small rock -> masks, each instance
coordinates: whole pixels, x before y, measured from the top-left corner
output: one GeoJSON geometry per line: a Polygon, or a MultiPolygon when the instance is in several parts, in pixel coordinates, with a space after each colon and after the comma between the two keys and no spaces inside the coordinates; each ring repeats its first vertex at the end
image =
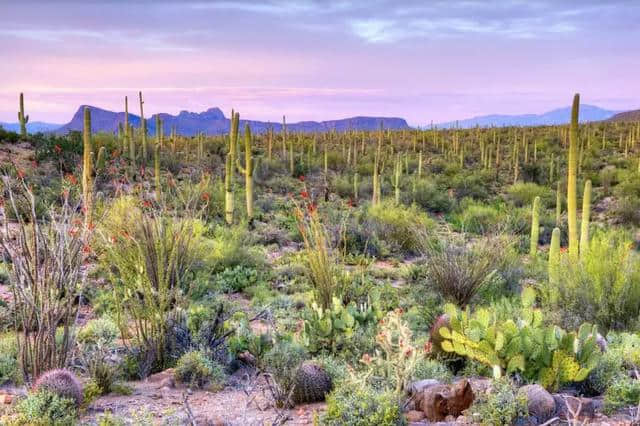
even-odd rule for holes
{"type": "Polygon", "coordinates": [[[2,400],[3,403],[7,405],[11,404],[13,400],[13,395],[7,394],[1,396],[2,400]]]}
{"type": "Polygon", "coordinates": [[[406,413],[405,416],[408,422],[419,422],[425,418],[425,414],[421,411],[413,410],[406,413]]]}
{"type": "Polygon", "coordinates": [[[472,388],[468,380],[464,379],[452,385],[438,385],[427,387],[421,394],[416,396],[416,404],[430,421],[441,421],[450,415],[457,417],[473,403],[474,395],[472,388]]]}
{"type": "Polygon", "coordinates": [[[527,403],[529,414],[536,417],[540,422],[544,422],[554,415],[556,408],[556,403],[553,396],[541,386],[537,384],[522,386],[519,391],[519,392],[527,395],[527,403]]]}
{"type": "Polygon", "coordinates": [[[160,383],[159,387],[162,388],[166,388],[171,389],[175,388],[175,381],[174,377],[166,377],[160,381],[160,383]]]}
{"type": "Polygon", "coordinates": [[[589,398],[568,396],[560,394],[554,394],[553,397],[556,404],[556,410],[555,415],[563,419],[573,418],[571,411],[577,414],[580,419],[589,418],[593,418],[595,414],[595,408],[596,404],[593,399],[589,398]]]}
{"type": "Polygon", "coordinates": [[[416,394],[421,392],[428,387],[441,384],[438,380],[434,379],[426,379],[417,381],[411,383],[409,387],[409,394],[412,395],[416,395],[416,394]]]}

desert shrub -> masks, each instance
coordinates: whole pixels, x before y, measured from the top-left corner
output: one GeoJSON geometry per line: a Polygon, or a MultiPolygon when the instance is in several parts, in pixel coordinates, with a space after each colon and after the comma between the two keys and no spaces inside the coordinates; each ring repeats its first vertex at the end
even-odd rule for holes
{"type": "Polygon", "coordinates": [[[20,140],[21,136],[17,133],[9,130],[5,130],[1,125],[0,128],[0,142],[10,143],[11,144],[15,143],[20,140]]]}
{"type": "Polygon", "coordinates": [[[577,323],[585,321],[595,323],[605,330],[627,328],[638,320],[640,313],[640,259],[633,249],[633,244],[623,231],[602,231],[593,233],[587,251],[575,266],[566,255],[559,264],[558,283],[547,282],[544,294],[547,304],[558,312],[562,321],[568,326],[574,327],[577,323]]]}
{"type": "Polygon", "coordinates": [[[471,174],[463,173],[456,173],[452,178],[444,180],[443,184],[453,190],[455,198],[459,200],[466,198],[470,198],[476,200],[486,200],[489,196],[489,183],[494,180],[494,176],[476,172],[471,174]]]}
{"type": "Polygon", "coordinates": [[[14,337],[10,335],[0,337],[0,386],[8,382],[20,382],[21,377],[18,362],[18,348],[14,337]]]}
{"type": "MultiPolygon", "coordinates": [[[[71,206],[66,198],[60,211],[51,211],[48,218],[38,217],[35,213],[35,197],[22,180],[21,196],[29,200],[30,210],[30,224],[19,218],[17,240],[12,242],[7,234],[0,232],[0,249],[3,259],[11,265],[10,279],[15,307],[20,364],[25,381],[29,382],[46,370],[64,367],[74,343],[74,327],[78,306],[77,301],[81,296],[84,285],[84,275],[81,269],[90,249],[87,243],[88,232],[86,227],[82,226],[83,218],[78,212],[77,206],[71,206]],[[56,341],[56,331],[61,330],[60,339],[56,341]]],[[[5,204],[4,211],[16,210],[14,191],[8,188],[8,199],[5,204]]],[[[9,220],[5,213],[3,226],[9,227],[9,220]]]]}
{"type": "Polygon", "coordinates": [[[201,388],[207,386],[211,389],[220,390],[224,385],[225,375],[222,366],[206,357],[204,353],[200,351],[190,351],[181,356],[176,365],[175,370],[175,377],[176,381],[183,383],[195,388],[201,388]]]}
{"type": "Polygon", "coordinates": [[[256,268],[264,266],[264,261],[261,260],[261,253],[253,247],[252,235],[242,226],[228,227],[224,226],[220,226],[215,229],[213,239],[206,242],[207,255],[206,260],[213,272],[221,272],[229,268],[233,268],[237,266],[252,267],[256,268]]]}
{"type": "Polygon", "coordinates": [[[614,210],[614,215],[621,224],[625,224],[637,226],[640,225],[640,197],[632,196],[629,196],[619,199],[614,210]]]}
{"type": "Polygon", "coordinates": [[[612,414],[621,409],[630,406],[637,406],[640,402],[640,380],[634,379],[627,377],[622,377],[619,379],[612,383],[607,389],[604,396],[604,406],[603,411],[608,414],[612,414]]]}
{"type": "Polygon", "coordinates": [[[256,269],[239,265],[232,268],[227,268],[215,275],[214,280],[217,288],[226,293],[231,293],[240,292],[247,287],[255,285],[259,280],[259,273],[256,269]]]}
{"type": "Polygon", "coordinates": [[[111,356],[115,348],[115,341],[119,334],[119,330],[115,322],[105,317],[91,320],[78,332],[78,348],[80,362],[80,366],[91,378],[101,393],[106,394],[110,392],[113,384],[118,377],[119,373],[119,366],[115,364],[111,361],[111,356]]]}
{"type": "Polygon", "coordinates": [[[81,384],[74,374],[67,370],[63,369],[57,369],[48,371],[39,376],[32,387],[34,391],[46,390],[54,393],[63,398],[67,398],[73,401],[78,408],[83,400],[83,393],[81,384]]]}
{"type": "Polygon", "coordinates": [[[322,424],[329,426],[366,426],[370,425],[389,426],[397,426],[404,425],[405,421],[401,411],[398,398],[392,391],[382,391],[352,380],[348,380],[335,388],[327,398],[327,407],[326,412],[322,419],[322,424]]]}
{"type": "Polygon", "coordinates": [[[65,136],[59,136],[52,134],[44,134],[40,133],[33,136],[32,143],[35,148],[35,152],[37,161],[53,160],[64,172],[71,172],[74,164],[76,164],[77,160],[82,154],[82,133],[73,131],[65,136]]]}
{"type": "Polygon", "coordinates": [[[508,240],[497,237],[480,240],[470,246],[464,241],[443,241],[438,248],[434,246],[427,254],[426,266],[430,284],[442,294],[444,298],[453,301],[460,306],[466,306],[497,271],[501,266],[504,259],[503,255],[509,244],[508,240]]]}
{"type": "Polygon", "coordinates": [[[299,344],[284,339],[276,342],[273,348],[266,353],[263,359],[264,368],[273,381],[272,385],[274,402],[280,407],[289,407],[293,406],[292,396],[295,385],[296,373],[299,367],[307,357],[305,349],[299,344]]]}
{"type": "Polygon", "coordinates": [[[595,367],[591,372],[583,384],[583,388],[586,393],[597,396],[603,394],[615,382],[622,379],[625,374],[623,366],[624,360],[619,351],[609,350],[602,355],[595,367]]]}
{"type": "Polygon", "coordinates": [[[16,418],[11,420],[8,424],[39,426],[72,426],[76,424],[77,408],[73,399],[63,397],[53,392],[45,390],[42,390],[31,393],[16,405],[16,418]]]}
{"type": "Polygon", "coordinates": [[[449,196],[446,190],[441,189],[433,182],[425,180],[417,180],[411,193],[412,201],[424,209],[436,213],[447,213],[453,208],[453,201],[449,196]]]}
{"type": "Polygon", "coordinates": [[[368,212],[373,231],[377,234],[379,239],[389,244],[397,251],[408,253],[417,253],[424,249],[428,234],[435,226],[434,221],[414,206],[410,207],[398,206],[389,201],[385,201],[369,208],[368,212]]]}
{"type": "Polygon", "coordinates": [[[443,383],[449,383],[453,380],[453,375],[446,365],[436,360],[422,357],[417,360],[417,361],[414,367],[412,376],[413,380],[435,379],[443,383]]]}
{"type": "Polygon", "coordinates": [[[555,202],[554,193],[549,187],[539,185],[529,182],[525,183],[519,182],[510,186],[507,190],[507,198],[511,201],[518,207],[531,206],[535,198],[539,196],[543,206],[548,206],[555,202]]]}
{"type": "Polygon", "coordinates": [[[454,222],[461,231],[476,234],[484,234],[496,231],[504,225],[505,221],[505,215],[495,207],[483,204],[469,203],[462,212],[454,216],[454,222]]]}
{"type": "Polygon", "coordinates": [[[516,419],[528,416],[527,399],[526,394],[520,394],[516,386],[507,378],[501,378],[492,382],[491,393],[480,393],[469,410],[473,415],[474,420],[478,420],[483,425],[506,425],[515,424],[516,419]]]}
{"type": "Polygon", "coordinates": [[[169,361],[165,355],[169,323],[167,319],[168,314],[183,302],[189,286],[188,277],[196,260],[202,257],[201,233],[203,227],[197,221],[166,216],[156,213],[152,215],[142,214],[138,211],[132,211],[134,224],[124,232],[120,230],[104,235],[104,250],[102,261],[107,268],[114,291],[119,326],[125,336],[129,325],[129,318],[133,319],[133,337],[135,346],[142,348],[154,359],[155,368],[161,369],[167,366],[169,361]]]}

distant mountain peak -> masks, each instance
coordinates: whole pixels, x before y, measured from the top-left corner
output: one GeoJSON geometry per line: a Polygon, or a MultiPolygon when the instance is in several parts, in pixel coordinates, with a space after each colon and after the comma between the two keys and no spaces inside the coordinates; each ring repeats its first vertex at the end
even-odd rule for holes
{"type": "MultiPolygon", "coordinates": [[[[230,121],[219,107],[212,107],[199,113],[182,110],[176,115],[165,113],[154,114],[146,119],[148,132],[153,135],[156,131],[156,116],[162,120],[165,134],[168,134],[174,126],[179,134],[189,136],[202,132],[210,135],[227,133],[229,131],[230,121]]],[[[304,121],[297,123],[287,123],[287,129],[292,132],[311,132],[333,130],[339,131],[354,130],[374,130],[379,128],[381,121],[385,128],[396,129],[409,129],[408,123],[403,119],[394,117],[372,117],[359,116],[343,119],[318,122],[314,121],[304,121]]],[[[115,112],[89,105],[81,105],[73,116],[70,122],[55,130],[56,133],[65,134],[72,130],[82,130],[84,108],[88,107],[91,111],[92,131],[116,132],[119,124],[124,122],[124,112],[115,112]]],[[[264,133],[271,128],[278,133],[283,128],[281,123],[241,119],[242,127],[247,122],[253,133],[264,133]]],[[[135,127],[140,127],[140,116],[130,113],[128,119],[130,124],[135,127]]]]}

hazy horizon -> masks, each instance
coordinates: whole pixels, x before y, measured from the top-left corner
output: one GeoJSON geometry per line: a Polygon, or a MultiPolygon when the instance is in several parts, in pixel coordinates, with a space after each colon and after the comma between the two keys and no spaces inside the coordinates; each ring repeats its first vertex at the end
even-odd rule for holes
{"type": "Polygon", "coordinates": [[[140,1],[133,3],[113,0],[104,2],[46,2],[26,1],[4,5],[0,23],[0,121],[15,123],[19,92],[24,92],[26,112],[32,121],[66,123],[81,103],[116,111],[123,110],[124,95],[129,96],[129,111],[138,114],[137,91],[145,92],[145,115],[161,112],[176,114],[182,109],[197,112],[219,106],[227,116],[232,107],[253,120],[280,121],[283,114],[291,121],[336,119],[359,115],[403,117],[413,126],[490,114],[541,113],[570,104],[573,92],[581,92],[582,102],[615,111],[640,108],[639,50],[640,28],[640,2],[618,0],[602,5],[593,0],[579,2],[530,1],[434,1],[426,5],[419,1],[284,1],[140,1]]]}

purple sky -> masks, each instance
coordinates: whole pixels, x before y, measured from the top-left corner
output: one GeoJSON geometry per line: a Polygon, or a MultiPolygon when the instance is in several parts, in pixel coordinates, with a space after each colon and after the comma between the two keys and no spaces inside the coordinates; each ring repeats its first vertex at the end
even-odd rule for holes
{"type": "MultiPolygon", "coordinates": [[[[33,121],[66,122],[82,103],[122,111],[125,94],[134,102],[138,90],[144,90],[146,114],[158,112],[199,111],[219,105],[227,116],[232,107],[251,119],[278,120],[286,113],[288,121],[340,118],[355,115],[402,116],[415,126],[491,113],[537,113],[569,104],[574,91],[582,93],[582,102],[618,110],[640,108],[640,1],[636,0],[527,0],[366,0],[306,1],[302,0],[138,1],[21,1],[4,2],[0,7],[0,121],[17,121],[18,93],[24,91],[27,112],[33,121]]],[[[129,110],[138,113],[136,103],[129,110]]]]}

